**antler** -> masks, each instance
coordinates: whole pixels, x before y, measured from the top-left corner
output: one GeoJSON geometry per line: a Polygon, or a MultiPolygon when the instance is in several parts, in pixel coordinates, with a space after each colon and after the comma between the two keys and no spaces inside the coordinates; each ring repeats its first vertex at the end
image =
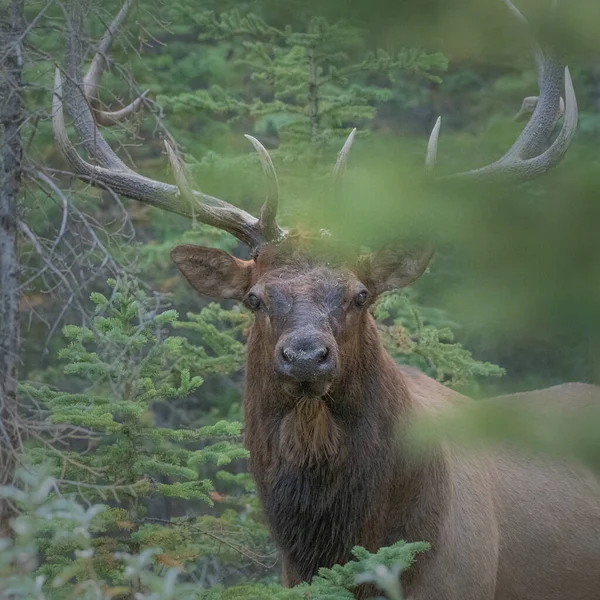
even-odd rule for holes
{"type": "Polygon", "coordinates": [[[108,27],[97,49],[88,71],[83,79],[83,91],[86,98],[93,111],[97,123],[106,126],[112,126],[129,117],[143,106],[144,99],[149,90],[145,91],[134,101],[122,109],[115,111],[105,111],[98,108],[99,101],[98,96],[100,81],[103,73],[109,62],[110,49],[119,29],[125,20],[135,0],[126,0],[123,6],[113,21],[108,27]]]}
{"type": "Polygon", "coordinates": [[[106,60],[106,56],[116,32],[124,20],[133,0],[126,0],[122,9],[108,28],[85,78],[80,78],[82,17],[78,2],[73,2],[73,13],[67,49],[67,78],[63,97],[63,86],[60,69],[56,70],[53,98],[53,129],[57,147],[77,176],[97,186],[108,188],[117,193],[161,209],[191,218],[229,232],[252,249],[266,242],[280,241],[288,233],[277,225],[278,184],[273,164],[267,151],[259,141],[248,136],[259,156],[268,180],[268,195],[258,218],[222,200],[191,189],[185,176],[183,167],[174,149],[165,141],[167,152],[176,178],[177,186],[148,178],[133,171],[115,153],[99,131],[97,123],[110,125],[132,114],[143,103],[143,95],[127,107],[112,113],[94,110],[89,106],[95,102],[99,83],[106,60]],[[75,130],[92,164],[81,157],[67,136],[63,112],[63,99],[73,120],[75,130]]]}
{"type": "MultiPolygon", "coordinates": [[[[465,172],[454,174],[451,178],[498,179],[513,181],[524,181],[533,179],[543,174],[558,164],[564,156],[576,131],[578,115],[576,98],[568,67],[564,68],[565,102],[560,96],[563,68],[555,57],[544,53],[539,45],[532,39],[531,44],[536,63],[538,83],[540,90],[539,97],[529,104],[533,109],[533,113],[528,123],[514,144],[503,157],[487,166],[465,172]],[[554,142],[548,146],[550,138],[563,110],[564,114],[563,127],[554,142]]],[[[435,164],[440,124],[439,118],[430,138],[426,164],[431,167],[435,164]]],[[[510,0],[504,0],[509,9],[529,34],[529,23],[510,0]]]]}

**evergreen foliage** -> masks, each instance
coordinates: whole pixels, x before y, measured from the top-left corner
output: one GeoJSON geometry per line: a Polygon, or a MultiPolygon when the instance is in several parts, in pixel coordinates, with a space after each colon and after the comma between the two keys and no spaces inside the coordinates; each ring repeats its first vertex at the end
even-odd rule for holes
{"type": "MultiPolygon", "coordinates": [[[[138,600],[257,600],[268,598],[275,600],[353,600],[352,590],[361,582],[382,582],[391,567],[396,581],[400,572],[411,565],[417,553],[428,550],[428,544],[399,542],[373,554],[360,547],[353,548],[355,559],[343,566],[337,565],[330,569],[321,569],[311,584],[303,584],[290,590],[275,584],[240,585],[225,589],[219,586],[206,590],[182,574],[182,566],[175,560],[166,561],[164,550],[158,547],[138,548],[134,554],[118,549],[100,555],[99,532],[105,531],[106,522],[112,520],[114,510],[99,504],[84,506],[73,498],[57,495],[58,482],[50,477],[44,477],[42,471],[22,471],[19,487],[0,487],[0,495],[16,503],[22,512],[14,521],[15,539],[0,540],[0,592],[15,600],[107,600],[119,598],[134,598],[138,600]],[[66,557],[52,569],[38,568],[45,547],[59,549],[66,557]],[[109,563],[112,569],[101,568],[109,563]]],[[[153,541],[169,543],[163,535],[153,541]]],[[[390,600],[402,600],[401,596],[390,595],[390,600]]]]}
{"type": "MultiPolygon", "coordinates": [[[[59,352],[69,384],[58,387],[21,385],[21,393],[47,406],[50,424],[73,427],[79,432],[90,432],[85,446],[73,440],[67,449],[43,443],[29,447],[29,460],[34,464],[42,464],[58,478],[61,493],[79,493],[88,502],[114,500],[94,526],[94,571],[112,582],[124,576],[113,560],[114,552],[140,553],[159,544],[163,551],[155,560],[183,566],[211,554],[233,532],[238,538],[233,545],[233,556],[220,555],[221,567],[240,560],[240,534],[249,546],[265,545],[265,532],[258,526],[252,529],[254,511],[248,507],[243,519],[231,509],[191,518],[153,518],[152,505],[157,502],[178,501],[189,507],[213,506],[215,497],[223,504],[227,499],[215,489],[213,478],[235,492],[231,504],[251,501],[244,495],[253,485],[245,475],[221,472],[224,467],[247,456],[238,442],[242,423],[222,420],[193,429],[182,424],[157,426],[156,417],[162,406],[169,406],[197,391],[207,374],[226,374],[238,370],[244,359],[244,347],[239,339],[240,330],[249,324],[246,312],[228,311],[213,303],[196,315],[190,314],[188,321],[179,321],[175,310],[156,311],[146,294],[130,282],[108,282],[114,287],[111,295],[91,294],[96,311],[91,327],[67,326],[62,330],[70,344],[59,352]],[[170,334],[175,330],[191,332],[188,338],[170,334]]],[[[55,543],[46,538],[40,542],[46,558],[39,571],[53,579],[69,565],[69,579],[87,577],[87,564],[70,556],[76,549],[65,539],[55,543]]]]}
{"type": "Polygon", "coordinates": [[[387,293],[379,299],[374,308],[374,315],[378,321],[379,331],[388,350],[398,362],[416,366],[441,382],[452,387],[475,386],[478,377],[500,377],[506,372],[501,367],[474,359],[471,352],[455,341],[454,329],[458,328],[458,324],[452,322],[443,310],[419,305],[418,300],[418,292],[415,287],[387,293]]]}

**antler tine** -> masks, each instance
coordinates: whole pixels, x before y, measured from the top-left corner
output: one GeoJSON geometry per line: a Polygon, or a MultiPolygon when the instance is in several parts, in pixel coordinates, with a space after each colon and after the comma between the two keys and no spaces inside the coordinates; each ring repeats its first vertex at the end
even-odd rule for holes
{"type": "MultiPolygon", "coordinates": [[[[540,93],[529,121],[513,145],[502,158],[487,166],[449,176],[453,178],[496,179],[515,181],[524,181],[533,179],[546,172],[558,164],[566,152],[576,130],[578,114],[576,98],[568,68],[564,68],[565,103],[561,98],[561,85],[563,77],[563,68],[557,60],[549,54],[544,54],[539,45],[532,38],[531,45],[536,62],[538,82],[540,93]],[[561,115],[562,110],[566,111],[562,130],[556,140],[549,147],[549,140],[561,115]]],[[[510,0],[503,0],[521,24],[529,30],[528,22],[510,0]]]]}
{"type": "Polygon", "coordinates": [[[104,126],[111,126],[115,125],[131,116],[143,106],[145,98],[149,90],[145,91],[135,100],[128,105],[116,111],[105,111],[98,108],[98,97],[100,81],[104,71],[108,65],[108,58],[111,47],[119,29],[127,17],[130,10],[135,0],[126,0],[118,14],[107,28],[86,74],[83,79],[83,88],[84,94],[93,111],[97,123],[104,126]]]}
{"type": "Polygon", "coordinates": [[[277,241],[283,238],[286,234],[279,226],[276,219],[279,199],[279,188],[277,175],[271,157],[266,149],[259,140],[254,137],[249,135],[244,135],[251,143],[258,154],[263,171],[267,179],[267,195],[260,212],[259,223],[260,230],[265,238],[270,241],[277,241]]]}
{"type": "MultiPolygon", "coordinates": [[[[547,150],[536,155],[530,156],[529,149],[543,147],[541,143],[546,142],[558,120],[557,111],[548,110],[548,102],[546,97],[545,106],[541,104],[542,96],[528,124],[515,144],[501,159],[485,167],[453,175],[452,177],[484,179],[503,179],[515,181],[525,181],[533,179],[545,173],[555,166],[562,160],[577,129],[578,112],[576,98],[568,67],[565,67],[565,118],[560,134],[547,150]],[[549,132],[547,136],[543,137],[540,131],[544,125],[549,132]]],[[[557,103],[558,111],[561,104],[557,103]]]]}
{"type": "Polygon", "coordinates": [[[189,183],[184,166],[172,145],[166,140],[164,140],[164,145],[174,176],[177,187],[181,195],[187,202],[195,219],[196,216],[196,207],[199,207],[199,213],[206,212],[202,205],[197,203],[194,195],[194,191],[189,184],[189,183]]]}
{"type": "Polygon", "coordinates": [[[128,105],[116,111],[106,111],[93,107],[94,116],[97,123],[100,125],[109,127],[116,125],[130,117],[143,107],[149,90],[145,90],[141,95],[128,105]]]}
{"type": "Polygon", "coordinates": [[[334,176],[334,183],[338,186],[340,185],[347,165],[349,155],[355,136],[357,129],[353,128],[346,140],[341,150],[339,151],[333,174],[334,176]]]}
{"type": "MultiPolygon", "coordinates": [[[[519,122],[525,120],[532,115],[537,105],[539,98],[538,96],[529,96],[523,99],[522,105],[519,111],[513,118],[514,122],[519,122]]],[[[565,112],[565,101],[561,96],[560,101],[559,111],[556,118],[556,122],[562,118],[565,112]]]]}
{"type": "Polygon", "coordinates": [[[262,240],[260,234],[259,223],[257,219],[237,208],[220,201],[221,206],[217,209],[199,202],[196,196],[205,196],[199,192],[194,191],[191,187],[183,164],[172,145],[165,139],[164,144],[174,175],[177,187],[181,196],[188,205],[192,218],[209,225],[228,231],[252,248],[257,247],[262,240]]]}
{"type": "Polygon", "coordinates": [[[541,76],[544,68],[544,54],[541,48],[531,33],[529,22],[513,3],[511,0],[503,0],[512,16],[513,15],[515,19],[523,29],[525,33],[529,38],[531,48],[535,61],[538,80],[541,76]]]}
{"type": "Polygon", "coordinates": [[[425,169],[432,172],[435,167],[437,159],[437,152],[439,137],[441,126],[441,117],[442,116],[438,117],[430,135],[425,162],[425,169]]]}
{"type": "Polygon", "coordinates": [[[108,63],[108,56],[113,42],[121,26],[124,22],[133,4],[133,0],[126,0],[119,12],[107,28],[93,58],[87,73],[84,78],[84,90],[85,94],[88,99],[97,99],[98,89],[102,75],[108,63]]]}

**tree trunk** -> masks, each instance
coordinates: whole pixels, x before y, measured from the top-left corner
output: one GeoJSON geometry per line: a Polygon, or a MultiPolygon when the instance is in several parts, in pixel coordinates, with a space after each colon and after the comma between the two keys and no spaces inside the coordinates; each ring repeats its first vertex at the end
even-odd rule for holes
{"type": "MultiPolygon", "coordinates": [[[[22,84],[22,38],[24,34],[24,0],[12,0],[8,25],[2,36],[5,41],[1,47],[3,62],[0,66],[0,233],[0,485],[13,484],[19,441],[17,399],[17,378],[19,359],[19,265],[17,249],[19,196],[22,172],[22,150],[21,129],[24,114],[22,84]]],[[[14,513],[12,505],[0,499],[0,537],[12,534],[9,522],[14,513]]]]}
{"type": "Polygon", "coordinates": [[[309,86],[309,116],[311,136],[311,141],[314,143],[318,133],[319,122],[318,93],[319,89],[318,82],[318,72],[315,54],[315,50],[312,46],[308,48],[309,72],[309,78],[308,82],[309,86]]]}

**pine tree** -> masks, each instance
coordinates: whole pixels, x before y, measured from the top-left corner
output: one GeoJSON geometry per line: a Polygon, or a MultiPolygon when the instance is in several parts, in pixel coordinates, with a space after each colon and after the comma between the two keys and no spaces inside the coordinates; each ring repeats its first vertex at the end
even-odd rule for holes
{"type": "MultiPolygon", "coordinates": [[[[253,485],[245,474],[222,471],[229,463],[246,457],[246,451],[238,444],[241,422],[221,420],[192,429],[172,417],[173,426],[157,426],[156,413],[197,392],[206,374],[225,374],[238,370],[246,356],[239,335],[248,324],[249,314],[238,311],[227,311],[213,303],[186,321],[179,321],[175,310],[157,311],[148,296],[131,283],[110,281],[113,288],[111,295],[92,294],[97,311],[91,327],[68,326],[62,331],[70,344],[59,353],[67,363],[63,371],[68,379],[59,387],[21,385],[21,393],[47,406],[51,424],[70,428],[87,438],[84,445],[74,439],[68,448],[41,442],[29,448],[29,459],[35,464],[45,464],[58,479],[62,493],[77,493],[89,502],[103,501],[110,505],[95,526],[93,567],[99,577],[114,582],[123,577],[123,571],[114,565],[113,552],[136,554],[157,546],[163,550],[155,559],[159,564],[182,567],[212,555],[220,545],[229,543],[230,555],[225,552],[220,559],[222,569],[231,561],[238,565],[245,543],[251,556],[253,545],[266,546],[266,532],[254,521],[253,499],[245,494],[253,485]],[[179,518],[154,518],[151,506],[168,500],[176,502],[184,514],[179,518]],[[212,507],[215,500],[235,507],[240,502],[247,512],[243,520],[234,509],[205,512],[200,507],[212,507]],[[190,331],[189,338],[170,334],[174,330],[190,331]],[[235,531],[235,542],[227,542],[228,533],[235,531]],[[216,491],[214,480],[220,481],[221,493],[216,491]],[[224,489],[234,491],[228,499],[224,489]],[[187,518],[188,513],[201,515],[187,518]]],[[[52,578],[69,566],[70,580],[89,576],[87,561],[69,555],[75,549],[70,542],[46,542],[41,545],[47,559],[39,571],[52,578]]]]}
{"type": "MultiPolygon", "coordinates": [[[[365,135],[380,103],[392,97],[391,86],[400,75],[409,75],[427,81],[440,81],[438,73],[448,66],[442,54],[428,54],[420,50],[404,48],[396,52],[368,51],[360,29],[343,21],[331,23],[322,17],[310,17],[300,26],[274,27],[257,14],[233,10],[217,14],[210,12],[196,16],[196,20],[203,30],[199,37],[206,43],[230,43],[235,67],[246,77],[245,85],[237,89],[214,84],[207,89],[159,95],[157,99],[175,123],[207,114],[238,127],[244,124],[244,132],[258,135],[268,147],[276,147],[272,153],[286,191],[286,200],[291,203],[310,195],[307,180],[323,183],[322,179],[330,174],[336,153],[353,127],[359,127],[359,135],[365,135]]],[[[230,197],[247,194],[248,186],[254,189],[257,171],[253,155],[228,159],[208,151],[192,168],[198,181],[209,182],[215,175],[227,190],[229,181],[230,197]]]]}
{"type": "Polygon", "coordinates": [[[323,17],[314,17],[308,20],[304,31],[296,30],[289,26],[281,29],[270,26],[254,14],[242,16],[237,10],[215,17],[211,12],[207,17],[205,38],[243,36],[242,55],[236,63],[249,72],[258,89],[258,94],[250,102],[228,93],[218,86],[197,95],[199,109],[219,112],[236,119],[246,116],[254,119],[257,133],[278,135],[282,162],[302,162],[308,159],[312,164],[316,163],[331,140],[337,143],[349,133],[351,124],[364,128],[375,116],[377,104],[391,97],[389,86],[401,72],[417,73],[427,79],[441,81],[434,72],[444,70],[447,65],[444,56],[405,48],[393,54],[380,49],[375,52],[365,52],[361,29],[342,21],[330,23],[323,17]]]}

